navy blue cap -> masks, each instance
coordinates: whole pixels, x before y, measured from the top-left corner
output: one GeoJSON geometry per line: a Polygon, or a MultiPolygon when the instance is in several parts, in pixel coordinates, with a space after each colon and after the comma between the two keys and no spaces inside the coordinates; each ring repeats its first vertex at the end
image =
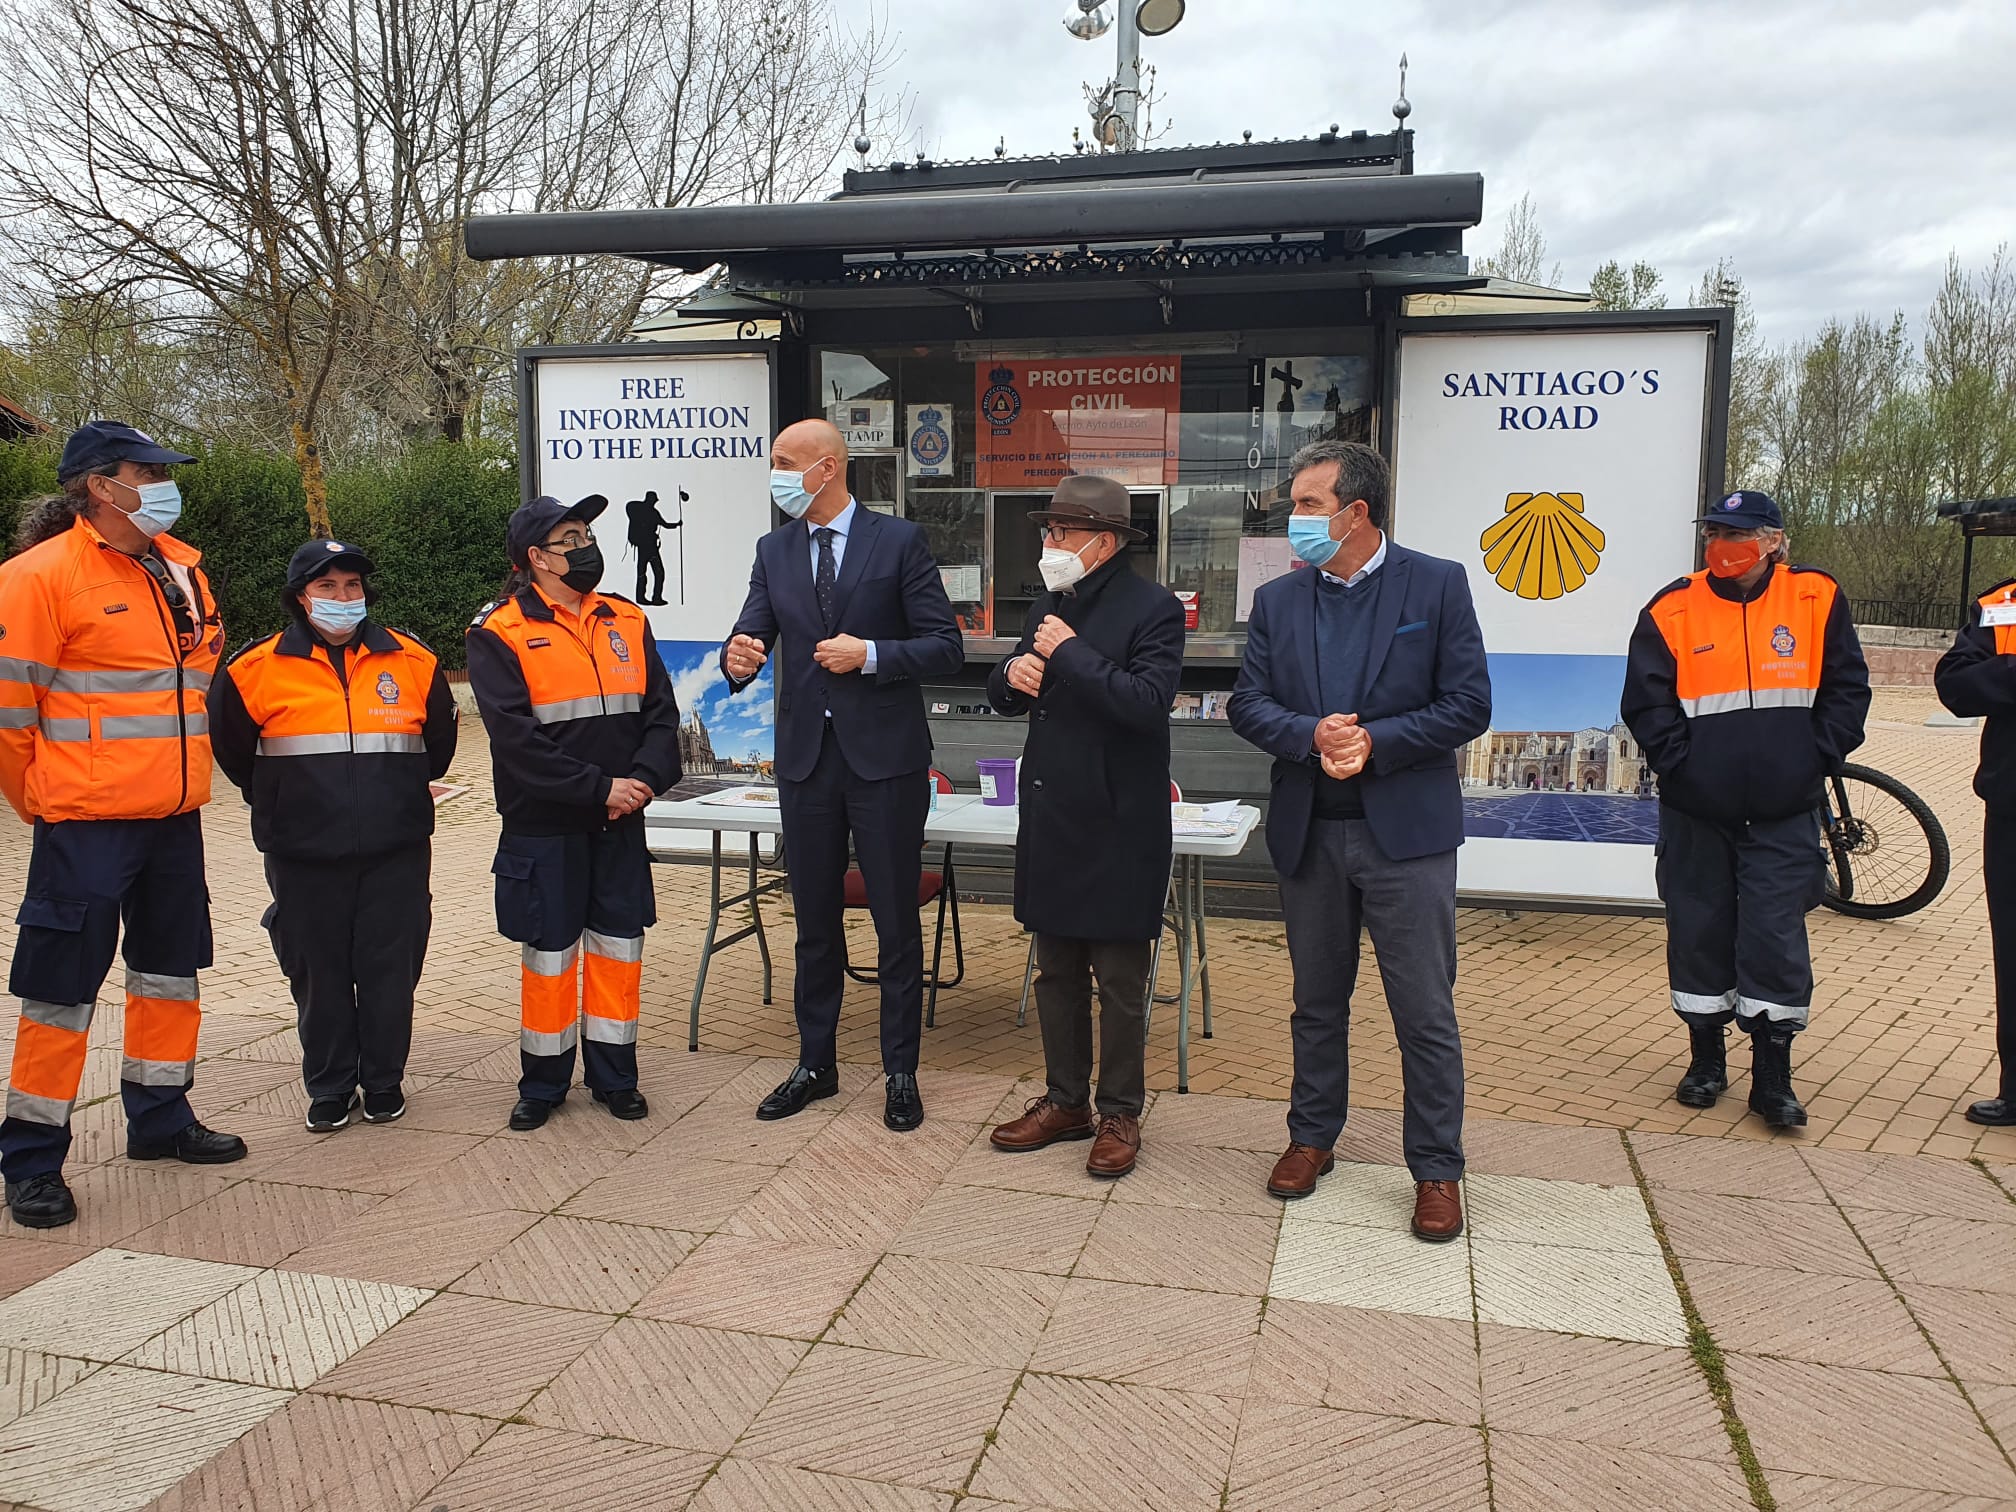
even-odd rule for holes
{"type": "Polygon", "coordinates": [[[1759,491],[1739,490],[1714,503],[1699,519],[1699,523],[1719,523],[1742,529],[1768,528],[1783,530],[1783,519],[1778,506],[1770,496],[1759,491]]]}
{"type": "Polygon", "coordinates": [[[125,461],[153,464],[181,464],[196,461],[194,457],[163,447],[137,428],[115,421],[93,420],[82,426],[69,437],[59,463],[58,480],[62,483],[99,468],[125,461]]]}
{"type": "Polygon", "coordinates": [[[304,544],[290,557],[285,584],[289,592],[299,592],[315,579],[336,568],[346,568],[367,576],[376,569],[373,561],[360,547],[340,541],[316,539],[304,544]]]}
{"type": "Polygon", "coordinates": [[[589,523],[599,516],[607,506],[608,500],[600,494],[592,494],[569,506],[550,496],[541,496],[518,507],[510,518],[507,529],[507,550],[513,567],[526,567],[528,549],[542,544],[560,522],[571,519],[589,523]]]}

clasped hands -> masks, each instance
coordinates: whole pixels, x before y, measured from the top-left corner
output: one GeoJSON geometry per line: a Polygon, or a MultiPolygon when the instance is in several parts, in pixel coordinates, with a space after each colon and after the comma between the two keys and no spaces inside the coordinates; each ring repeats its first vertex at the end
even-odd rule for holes
{"type": "MultiPolygon", "coordinates": [[[[820,642],[814,647],[814,660],[824,671],[837,674],[858,671],[865,667],[867,658],[867,641],[851,635],[839,635],[820,642]]],[[[725,651],[724,662],[729,675],[737,681],[745,681],[755,676],[767,662],[767,649],[761,640],[745,634],[737,634],[730,639],[725,651]]]]}
{"type": "Polygon", "coordinates": [[[616,778],[611,780],[611,788],[605,803],[606,815],[611,822],[636,812],[652,801],[655,795],[646,783],[634,778],[616,778]]]}
{"type": "Polygon", "coordinates": [[[1011,688],[1031,698],[1040,695],[1047,660],[1064,641],[1075,637],[1076,632],[1058,616],[1048,615],[1041,621],[1032,640],[1033,654],[1026,653],[1016,656],[1007,667],[1006,680],[1011,688]]]}
{"type": "Polygon", "coordinates": [[[1373,743],[1368,731],[1360,725],[1356,714],[1331,714],[1319,721],[1314,734],[1313,745],[1324,775],[1341,780],[1355,776],[1364,769],[1370,758],[1373,743]]]}

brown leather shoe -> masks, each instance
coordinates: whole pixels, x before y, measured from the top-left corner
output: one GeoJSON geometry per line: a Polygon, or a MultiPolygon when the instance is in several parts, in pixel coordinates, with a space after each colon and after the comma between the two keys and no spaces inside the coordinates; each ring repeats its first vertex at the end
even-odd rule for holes
{"type": "Polygon", "coordinates": [[[1028,1102],[1024,1115],[994,1128],[989,1139],[995,1148],[1008,1152],[1024,1152],[1038,1150],[1057,1142],[1092,1138],[1096,1130],[1090,1106],[1072,1109],[1061,1107],[1044,1095],[1028,1102]]]}
{"type": "Polygon", "coordinates": [[[1415,1236],[1427,1242],[1442,1243],[1456,1239],[1463,1232],[1464,1222],[1459,1182],[1455,1181],[1423,1181],[1417,1183],[1417,1197],[1411,1227],[1415,1236]]]}
{"type": "Polygon", "coordinates": [[[1100,1178],[1117,1178],[1126,1175],[1135,1167],[1141,1141],[1139,1121],[1131,1115],[1113,1114],[1100,1118],[1097,1127],[1097,1136],[1087,1159],[1087,1174],[1100,1178]]]}
{"type": "Polygon", "coordinates": [[[1267,1191],[1274,1196],[1286,1199],[1300,1199],[1313,1191],[1318,1179],[1334,1167],[1335,1159],[1331,1151],[1292,1142],[1273,1168],[1267,1184],[1267,1191]]]}

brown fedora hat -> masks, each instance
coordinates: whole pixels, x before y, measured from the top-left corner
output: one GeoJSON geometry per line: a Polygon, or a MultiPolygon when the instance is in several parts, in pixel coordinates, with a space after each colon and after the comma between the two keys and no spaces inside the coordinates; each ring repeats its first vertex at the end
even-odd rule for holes
{"type": "Polygon", "coordinates": [[[1097,531],[1111,531],[1126,542],[1146,539],[1146,533],[1131,524],[1131,502],[1127,489],[1119,481],[1106,477],[1072,474],[1061,479],[1053,493],[1051,509],[1031,512],[1028,518],[1039,525],[1057,525],[1097,531]]]}

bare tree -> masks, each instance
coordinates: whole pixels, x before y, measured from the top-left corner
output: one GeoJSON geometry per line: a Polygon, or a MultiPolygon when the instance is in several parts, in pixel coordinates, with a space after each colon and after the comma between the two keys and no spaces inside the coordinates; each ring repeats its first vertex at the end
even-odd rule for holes
{"type": "Polygon", "coordinates": [[[1547,242],[1530,194],[1523,194],[1510,213],[1497,251],[1477,264],[1477,272],[1514,282],[1558,286],[1562,276],[1561,266],[1558,262],[1547,272],[1547,242]]]}

